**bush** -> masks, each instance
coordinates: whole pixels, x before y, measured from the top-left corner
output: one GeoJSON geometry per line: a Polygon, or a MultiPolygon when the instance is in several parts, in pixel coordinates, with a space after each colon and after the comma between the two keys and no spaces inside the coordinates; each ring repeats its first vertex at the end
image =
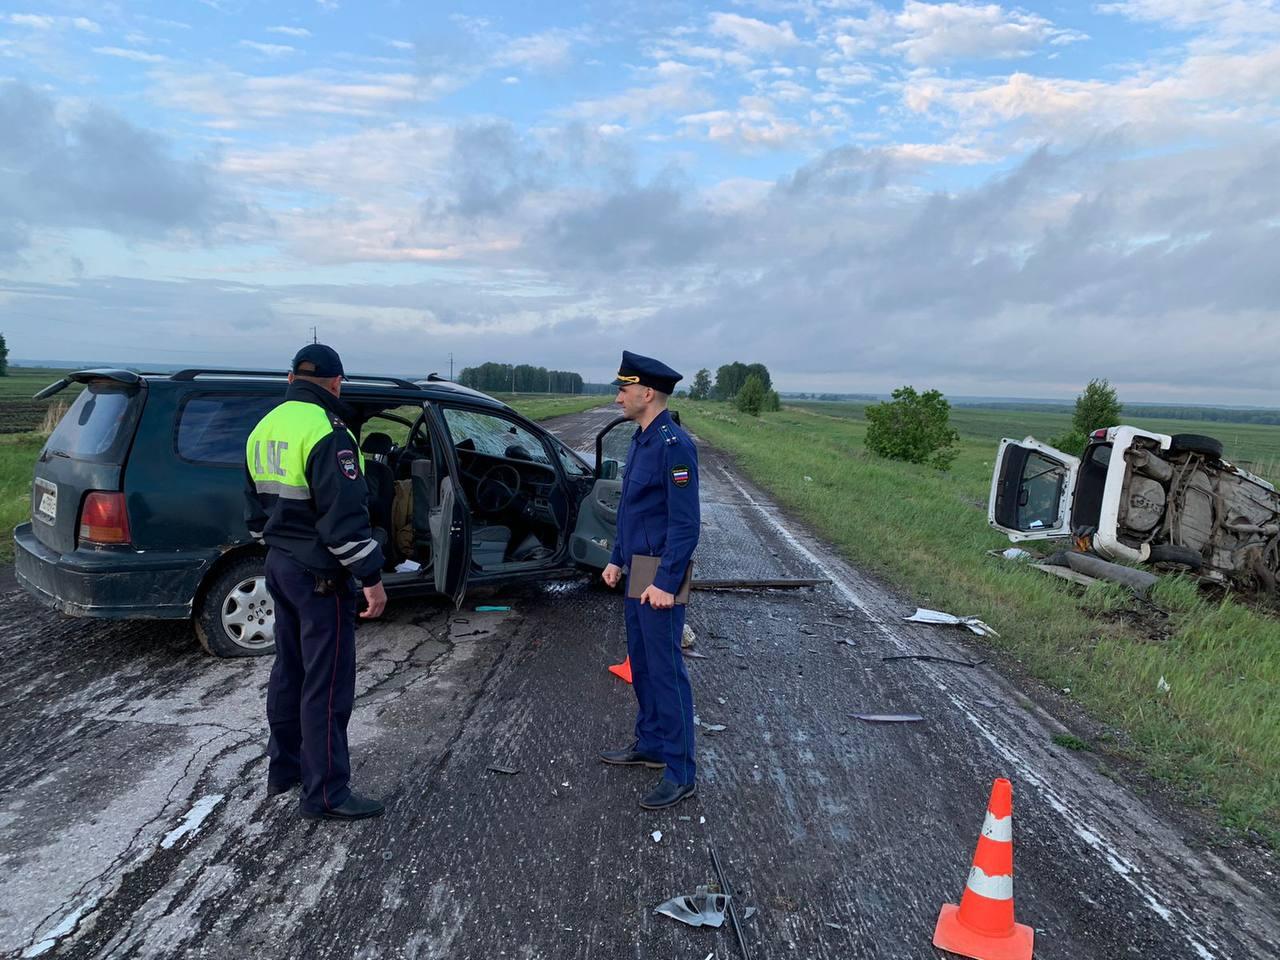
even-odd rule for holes
{"type": "Polygon", "coordinates": [[[739,411],[754,416],[759,416],[764,404],[766,393],[764,385],[759,376],[753,374],[746,379],[736,396],[735,405],[739,411]]]}
{"type": "Polygon", "coordinates": [[[950,404],[938,390],[931,390],[919,395],[912,386],[904,386],[892,392],[893,401],[868,406],[864,413],[869,425],[865,442],[869,450],[882,457],[921,464],[928,463],[941,470],[948,470],[958,454],[959,433],[949,425],[950,404]]]}
{"type": "Polygon", "coordinates": [[[776,390],[766,390],[761,408],[762,412],[779,412],[781,409],[780,396],[776,390]]]}

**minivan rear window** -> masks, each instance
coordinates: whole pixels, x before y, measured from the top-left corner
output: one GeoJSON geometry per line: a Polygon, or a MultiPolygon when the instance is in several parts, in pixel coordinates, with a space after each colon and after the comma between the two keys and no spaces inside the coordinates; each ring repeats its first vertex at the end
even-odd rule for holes
{"type": "Polygon", "coordinates": [[[248,436],[259,421],[271,410],[282,402],[282,397],[275,393],[266,395],[214,394],[194,396],[182,407],[177,431],[177,452],[182,458],[196,462],[244,467],[248,436]]]}
{"type": "Polygon", "coordinates": [[[102,380],[89,382],[56,427],[45,446],[46,453],[87,461],[121,463],[129,445],[142,403],[142,392],[137,385],[102,380]]]}

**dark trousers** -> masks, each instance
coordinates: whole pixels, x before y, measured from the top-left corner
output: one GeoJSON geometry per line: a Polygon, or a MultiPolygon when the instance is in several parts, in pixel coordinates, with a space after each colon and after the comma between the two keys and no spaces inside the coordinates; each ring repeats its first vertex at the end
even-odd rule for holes
{"type": "Polygon", "coordinates": [[[266,561],[266,582],[274,602],[276,656],[267,690],[269,779],[282,784],[301,778],[301,808],[314,813],[339,806],[349,797],[350,766],[346,732],[354,700],[356,592],[350,578],[337,574],[337,589],[326,595],[318,594],[316,576],[274,549],[266,561]]]}
{"type": "Polygon", "coordinates": [[[685,619],[685,605],[678,604],[669,610],[657,610],[635,599],[626,599],[625,614],[633,687],[638,703],[636,726],[636,751],[666,762],[665,777],[678,784],[692,784],[696,777],[692,692],[680,645],[685,619]]]}

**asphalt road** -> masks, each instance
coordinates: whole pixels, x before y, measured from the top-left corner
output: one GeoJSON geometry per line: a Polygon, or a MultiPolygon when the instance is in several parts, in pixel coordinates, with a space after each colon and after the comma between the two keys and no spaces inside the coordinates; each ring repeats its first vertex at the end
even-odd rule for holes
{"type": "MultiPolygon", "coordinates": [[[[702,577],[830,577],[834,583],[813,590],[695,594],[688,616],[704,659],[688,660],[701,724],[725,724],[723,732],[699,731],[699,795],[670,812],[646,813],[635,804],[657,775],[596,763],[598,749],[628,744],[635,703],[630,689],[604,670],[625,652],[620,599],[584,578],[483,598],[514,609],[491,614],[421,602],[394,603],[384,623],[360,628],[358,697],[350,731],[355,785],[388,801],[386,817],[354,825],[300,821],[292,797],[265,798],[263,695],[270,661],[218,661],[202,656],[184,624],[80,622],[50,613],[1,580],[0,650],[5,666],[0,705],[0,954],[45,957],[728,958],[740,955],[730,930],[693,929],[653,913],[655,904],[714,879],[707,846],[715,845],[741,904],[758,908],[745,930],[754,958],[927,958],[939,907],[960,897],[994,777],[1013,780],[1017,916],[1034,927],[1040,960],[1242,960],[1275,957],[1280,934],[1275,859],[1254,857],[1248,881],[1223,858],[1187,844],[1184,830],[1085,757],[1051,742],[1060,727],[992,669],[880,658],[916,651],[965,658],[972,654],[949,628],[902,624],[915,605],[841,563],[707,449],[702,450],[704,529],[696,567],[702,577]],[[922,723],[871,726],[849,713],[922,713],[922,723]]],[[[607,410],[562,419],[556,427],[579,449],[610,414],[607,410]]]]}

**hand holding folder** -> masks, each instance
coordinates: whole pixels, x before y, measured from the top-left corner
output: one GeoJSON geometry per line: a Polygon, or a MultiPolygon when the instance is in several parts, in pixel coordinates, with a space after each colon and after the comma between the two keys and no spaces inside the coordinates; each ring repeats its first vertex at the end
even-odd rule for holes
{"type": "MultiPolygon", "coordinates": [[[[661,561],[660,557],[636,554],[631,557],[627,596],[631,599],[639,599],[647,588],[652,585],[657,574],[661,561]]],[[[680,604],[687,604],[689,597],[693,564],[691,560],[686,567],[683,579],[675,595],[675,603],[680,604]]]]}

